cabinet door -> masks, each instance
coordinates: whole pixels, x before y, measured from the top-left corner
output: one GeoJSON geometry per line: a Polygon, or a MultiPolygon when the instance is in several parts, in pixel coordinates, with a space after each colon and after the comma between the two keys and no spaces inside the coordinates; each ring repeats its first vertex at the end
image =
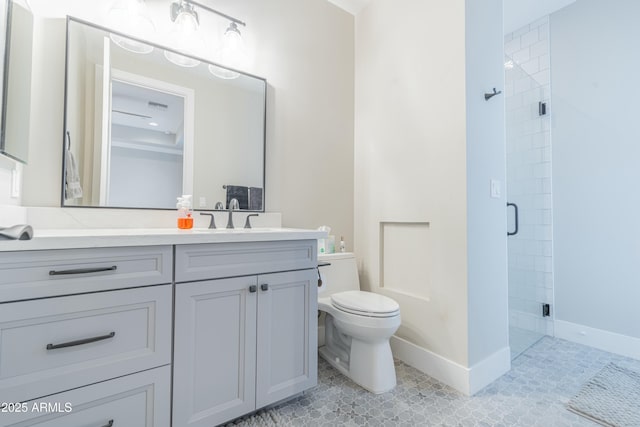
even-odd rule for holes
{"type": "Polygon", "coordinates": [[[258,308],[256,408],[260,408],[299,393],[317,384],[317,277],[316,270],[312,269],[262,275],[258,276],[258,308]]]}
{"type": "Polygon", "coordinates": [[[184,426],[211,427],[253,411],[255,407],[256,294],[256,276],[251,276],[180,284],[176,285],[175,302],[175,331],[173,397],[173,426],[184,426]]]}

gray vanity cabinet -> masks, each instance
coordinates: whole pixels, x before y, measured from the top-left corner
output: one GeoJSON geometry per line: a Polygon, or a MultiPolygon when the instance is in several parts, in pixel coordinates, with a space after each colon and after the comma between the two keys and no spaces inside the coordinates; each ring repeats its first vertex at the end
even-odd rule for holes
{"type": "Polygon", "coordinates": [[[122,426],[151,427],[170,427],[172,325],[172,245],[159,246],[20,251],[0,253],[0,405],[0,427],[27,426],[49,427],[122,426]]]}
{"type": "Polygon", "coordinates": [[[317,282],[315,240],[224,245],[192,245],[176,247],[176,271],[173,400],[173,426],[211,427],[292,396],[317,385],[317,282]],[[183,283],[179,281],[199,275],[220,274],[224,277],[183,283]],[[239,277],[225,277],[232,268],[235,274],[250,273],[239,277]]]}

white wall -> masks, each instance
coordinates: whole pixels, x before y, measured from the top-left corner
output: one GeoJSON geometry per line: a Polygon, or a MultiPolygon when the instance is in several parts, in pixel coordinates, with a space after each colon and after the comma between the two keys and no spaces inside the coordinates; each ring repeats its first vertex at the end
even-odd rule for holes
{"type": "Polygon", "coordinates": [[[34,20],[33,57],[31,83],[31,105],[28,156],[28,163],[24,168],[23,191],[23,206],[60,206],[62,174],[62,155],[64,84],[65,61],[64,56],[65,26],[63,20],[41,20],[37,16],[34,20]]]}
{"type": "Polygon", "coordinates": [[[26,213],[20,205],[21,199],[12,197],[12,170],[17,167],[21,171],[21,166],[16,164],[14,161],[0,154],[0,227],[5,227],[26,222],[26,213]]]}
{"type": "MultiPolygon", "coordinates": [[[[380,291],[380,254],[380,222],[416,222],[429,224],[423,244],[429,246],[430,258],[406,265],[407,276],[422,282],[421,298],[395,292],[385,292],[400,303],[403,321],[397,336],[465,367],[468,362],[467,327],[467,285],[465,130],[465,0],[441,2],[374,0],[356,17],[355,197],[356,233],[355,250],[360,262],[361,281],[367,289],[380,291]],[[402,31],[382,31],[391,23],[401,23],[402,31]]],[[[413,248],[408,242],[404,249],[408,255],[413,248]]],[[[402,290],[404,286],[399,282],[396,287],[402,290]]]]}
{"type": "MultiPolygon", "coordinates": [[[[640,14],[640,4],[635,0],[604,2],[597,0],[582,0],[551,16],[551,44],[553,121],[552,130],[553,148],[554,238],[556,320],[640,339],[640,287],[637,282],[640,275],[640,224],[638,217],[640,194],[637,190],[640,179],[640,128],[638,103],[640,87],[637,83],[637,71],[640,67],[640,52],[637,47],[640,34],[637,18],[640,14]]],[[[636,340],[635,355],[640,358],[640,341],[636,340]]]]}
{"type": "Polygon", "coordinates": [[[488,103],[484,101],[483,93],[503,84],[503,45],[500,0],[442,2],[374,0],[356,16],[356,132],[355,144],[356,204],[356,252],[359,257],[361,280],[366,288],[392,297],[399,302],[403,320],[394,343],[395,355],[466,393],[472,393],[508,369],[505,198],[490,199],[489,179],[505,180],[504,133],[504,100],[501,96],[488,103]],[[500,359],[478,377],[465,367],[473,367],[495,356],[500,359]],[[380,31],[391,22],[402,22],[402,31],[380,31]],[[386,273],[389,269],[400,272],[396,282],[386,273]]]}
{"type": "MultiPolygon", "coordinates": [[[[507,266],[505,190],[506,175],[504,126],[505,122],[504,94],[485,101],[484,92],[490,92],[492,87],[502,88],[504,84],[502,18],[502,0],[466,0],[466,180],[467,214],[467,283],[469,366],[488,362],[492,371],[487,374],[495,378],[509,369],[508,331],[507,266]],[[491,180],[500,181],[501,197],[491,197],[491,180]]],[[[480,380],[473,374],[471,380],[472,393],[485,385],[487,379],[480,374],[480,380]]]]}
{"type": "Polygon", "coordinates": [[[19,197],[17,198],[12,197],[12,190],[13,180],[12,171],[17,168],[21,169],[14,160],[8,158],[0,154],[0,210],[3,205],[13,205],[15,206],[20,205],[21,201],[19,197]]]}
{"type": "MultiPolygon", "coordinates": [[[[218,0],[207,4],[247,22],[246,34],[248,51],[253,63],[248,71],[268,79],[266,210],[282,213],[284,226],[314,228],[323,224],[331,225],[336,235],[343,235],[350,249],[353,241],[353,177],[354,17],[324,0],[253,0],[231,3],[218,0]]],[[[47,36],[41,38],[40,52],[45,52],[36,68],[47,71],[47,84],[33,89],[38,96],[37,119],[39,127],[31,138],[30,153],[39,158],[30,162],[25,179],[25,204],[32,206],[58,206],[60,197],[60,170],[64,84],[64,56],[63,52],[64,30],[49,28],[47,36]]],[[[157,15],[166,20],[166,7],[157,5],[157,15]]],[[[66,12],[61,5],[56,12],[62,15],[66,12]]],[[[81,16],[86,19],[97,19],[93,16],[81,16]]]]}

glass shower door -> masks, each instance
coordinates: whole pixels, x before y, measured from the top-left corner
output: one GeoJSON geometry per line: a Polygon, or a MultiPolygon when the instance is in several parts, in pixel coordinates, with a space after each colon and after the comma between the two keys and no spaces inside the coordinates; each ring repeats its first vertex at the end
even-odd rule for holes
{"type": "Polygon", "coordinates": [[[545,304],[551,304],[553,296],[551,214],[551,185],[550,132],[548,112],[549,82],[539,81],[528,73],[508,56],[505,60],[506,130],[507,160],[508,257],[510,344],[513,359],[544,336],[553,334],[551,318],[544,315],[545,304]]]}

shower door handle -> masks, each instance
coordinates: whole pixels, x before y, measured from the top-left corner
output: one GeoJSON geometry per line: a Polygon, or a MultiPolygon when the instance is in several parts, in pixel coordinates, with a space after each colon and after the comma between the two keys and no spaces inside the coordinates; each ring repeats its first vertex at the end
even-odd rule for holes
{"type": "Polygon", "coordinates": [[[507,231],[507,236],[512,236],[517,234],[519,230],[519,217],[518,206],[514,203],[507,203],[507,209],[508,207],[512,207],[514,208],[515,218],[515,227],[514,231],[511,232],[507,231]]]}

